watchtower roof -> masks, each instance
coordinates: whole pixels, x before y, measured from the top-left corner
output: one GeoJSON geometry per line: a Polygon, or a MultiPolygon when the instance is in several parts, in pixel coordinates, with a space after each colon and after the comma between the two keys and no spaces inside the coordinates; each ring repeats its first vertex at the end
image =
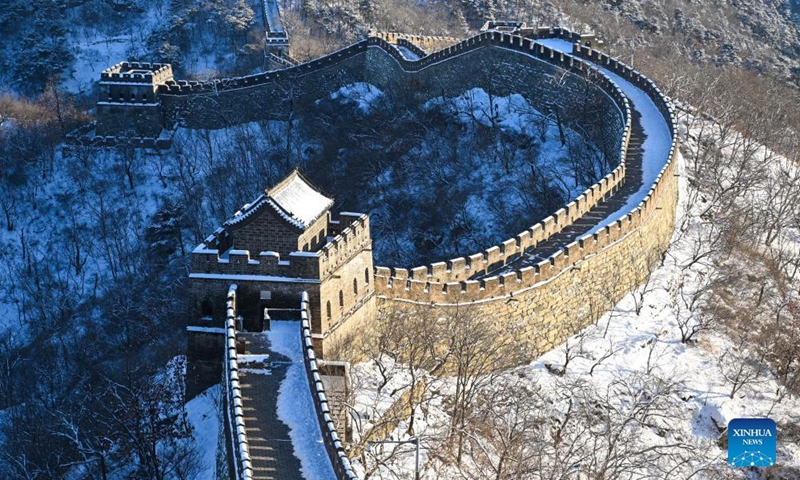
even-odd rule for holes
{"type": "Polygon", "coordinates": [[[234,214],[232,218],[225,222],[226,226],[237,224],[265,206],[269,206],[291,225],[299,229],[304,230],[331,208],[334,202],[331,198],[326,197],[295,169],[289,176],[234,214]]]}
{"type": "Polygon", "coordinates": [[[267,192],[268,196],[295,219],[307,226],[317,219],[333,205],[334,200],[324,196],[301,175],[296,169],[285,179],[267,192]]]}

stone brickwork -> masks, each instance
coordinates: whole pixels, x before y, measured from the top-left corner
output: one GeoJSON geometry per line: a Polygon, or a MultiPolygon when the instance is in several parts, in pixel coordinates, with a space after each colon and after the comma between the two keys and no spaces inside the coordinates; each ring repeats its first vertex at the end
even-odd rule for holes
{"type": "MultiPolygon", "coordinates": [[[[430,99],[431,94],[454,96],[478,86],[496,95],[522,94],[539,111],[558,111],[565,124],[578,128],[619,166],[575,200],[512,239],[473,255],[409,269],[373,267],[368,216],[343,212],[337,220],[327,211],[302,226],[258,197],[193,251],[191,282],[194,300],[190,332],[190,352],[225,352],[225,330],[235,320],[248,330],[260,330],[264,307],[291,306],[302,292],[307,371],[323,427],[331,425],[315,357],[353,357],[359,339],[367,336],[379,311],[421,305],[444,310],[469,306],[478,314],[508,327],[517,340],[535,354],[545,353],[596,319],[647,277],[667,246],[673,230],[677,195],[675,118],[669,101],[648,78],[595,49],[596,38],[559,29],[527,29],[524,25],[504,24],[415,61],[408,60],[385,38],[373,37],[318,60],[277,72],[207,83],[167,82],[158,88],[165,118],[191,128],[219,127],[245,121],[284,117],[289,108],[300,108],[350,82],[365,81],[404,101],[421,103],[430,99]],[[621,219],[595,233],[576,238],[537,264],[508,271],[522,255],[568,228],[617,191],[626,180],[626,162],[631,134],[631,106],[622,91],[583,57],[622,76],[648,94],[668,124],[673,141],[663,168],[643,201],[621,219]],[[236,282],[237,320],[213,308],[236,282]],[[535,43],[532,38],[551,37],[567,39],[574,44],[572,56],[535,43]],[[518,36],[498,31],[511,28],[518,36]],[[491,274],[503,267],[507,273],[491,274]]],[[[331,427],[325,442],[338,475],[349,479],[341,443],[331,427]]]]}
{"type": "MultiPolygon", "coordinates": [[[[307,225],[282,208],[278,197],[282,188],[298,178],[306,182],[296,171],[282,182],[244,207],[193,251],[190,281],[193,298],[189,324],[189,352],[193,359],[218,359],[222,352],[218,330],[222,328],[226,312],[217,308],[231,283],[237,283],[238,313],[241,317],[241,327],[248,331],[260,331],[268,326],[264,323],[265,308],[296,308],[296,301],[302,291],[308,294],[315,348],[323,356],[326,342],[335,341],[345,331],[350,331],[349,321],[360,324],[375,312],[374,284],[369,221],[367,215],[344,212],[336,219],[332,218],[328,205],[307,225]]],[[[296,199],[296,207],[302,209],[307,198],[296,199]]],[[[317,196],[324,206],[327,199],[317,196]]]]}
{"type": "Polygon", "coordinates": [[[172,67],[168,64],[158,64],[131,62],[123,62],[102,71],[99,86],[99,100],[97,104],[97,114],[96,135],[101,136],[130,136],[156,138],[160,136],[164,124],[161,117],[160,100],[157,94],[158,86],[172,80],[172,67]]]}

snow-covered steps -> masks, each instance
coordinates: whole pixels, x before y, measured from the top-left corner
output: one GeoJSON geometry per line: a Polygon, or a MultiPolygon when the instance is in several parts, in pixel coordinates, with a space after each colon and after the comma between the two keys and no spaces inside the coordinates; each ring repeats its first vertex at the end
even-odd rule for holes
{"type": "Polygon", "coordinates": [[[242,391],[246,430],[253,467],[253,479],[290,480],[294,479],[319,480],[335,478],[322,438],[304,366],[300,340],[300,321],[272,320],[270,331],[259,333],[239,333],[237,338],[245,342],[245,353],[239,355],[239,377],[242,391]]]}
{"type": "MultiPolygon", "coordinates": [[[[672,146],[672,133],[663,114],[646,91],[601,64],[584,59],[616,83],[628,98],[631,108],[631,133],[625,161],[625,177],[623,185],[613,195],[598,204],[580,218],[559,233],[552,236],[521,257],[518,261],[505,266],[500,272],[510,272],[528,266],[532,266],[551,256],[570,243],[582,237],[596,233],[629,214],[647,197],[663,168],[670,160],[670,150],[672,146]]],[[[573,43],[558,38],[538,39],[536,42],[566,54],[571,54],[573,50],[573,43]]]]}

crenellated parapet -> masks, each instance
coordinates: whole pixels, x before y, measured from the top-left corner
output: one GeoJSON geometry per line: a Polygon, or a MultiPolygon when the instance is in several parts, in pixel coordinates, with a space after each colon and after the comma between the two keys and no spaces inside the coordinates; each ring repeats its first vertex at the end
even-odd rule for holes
{"type": "Polygon", "coordinates": [[[371,248],[371,239],[369,223],[369,217],[365,214],[346,212],[341,212],[338,220],[330,221],[331,231],[336,235],[319,250],[320,266],[320,271],[323,276],[329,275],[365,248],[371,248]]]}
{"type": "Polygon", "coordinates": [[[99,84],[99,97],[97,105],[97,121],[95,133],[97,137],[140,137],[156,139],[161,136],[164,125],[161,114],[160,101],[157,92],[159,86],[173,80],[172,67],[168,64],[129,62],[121,62],[103,71],[99,84]]]}
{"type": "Polygon", "coordinates": [[[157,85],[165,82],[173,78],[172,69],[170,64],[158,63],[136,62],[121,62],[101,72],[101,82],[128,82],[145,84],[150,85],[157,85]]]}
{"type": "MultiPolygon", "coordinates": [[[[644,199],[620,219],[594,233],[584,235],[558,249],[555,253],[535,264],[490,275],[495,271],[519,258],[524,252],[551,237],[613,192],[619,181],[624,181],[624,169],[617,171],[623,177],[616,182],[608,176],[585,192],[580,197],[549,217],[512,239],[473,255],[409,269],[376,267],[376,293],[385,299],[448,305],[487,302],[518,297],[562,275],[623,241],[633,242],[631,234],[652,235],[642,228],[647,222],[670,226],[656,230],[655,238],[645,239],[646,246],[657,250],[664,247],[668,241],[674,219],[674,203],[676,199],[676,158],[678,151],[675,114],[669,100],[650,79],[614,58],[575,42],[572,54],[587,59],[608,69],[636,86],[648,95],[664,118],[669,129],[671,145],[663,166],[644,199]]],[[[576,38],[562,33],[558,37],[576,38]]],[[[623,149],[627,149],[627,140],[623,140],[623,149]]],[[[648,256],[646,250],[641,253],[642,257],[648,256]]]]}
{"type": "Polygon", "coordinates": [[[342,212],[337,220],[329,220],[329,231],[333,237],[316,251],[294,251],[283,257],[277,252],[268,250],[255,252],[233,248],[230,235],[222,227],[208,237],[192,251],[192,274],[248,275],[255,276],[271,276],[295,278],[319,279],[329,275],[363,249],[371,245],[368,215],[363,214],[342,212]]]}

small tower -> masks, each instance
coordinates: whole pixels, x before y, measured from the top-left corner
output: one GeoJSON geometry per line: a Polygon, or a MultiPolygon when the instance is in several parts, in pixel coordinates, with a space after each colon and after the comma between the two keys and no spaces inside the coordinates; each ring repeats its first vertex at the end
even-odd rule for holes
{"type": "Polygon", "coordinates": [[[263,19],[265,27],[265,43],[264,47],[265,65],[268,69],[285,67],[294,63],[289,55],[289,39],[283,25],[279,4],[277,0],[262,0],[262,7],[263,19]]]}
{"type": "Polygon", "coordinates": [[[97,106],[97,116],[96,135],[101,136],[145,137],[154,138],[160,135],[164,126],[161,113],[161,104],[157,91],[159,86],[173,79],[172,69],[170,64],[127,62],[122,62],[102,71],[99,86],[100,94],[97,106]]]}
{"type": "Polygon", "coordinates": [[[193,251],[190,283],[193,300],[188,329],[190,361],[217,361],[223,354],[225,299],[230,284],[237,284],[237,312],[242,316],[241,327],[248,331],[262,331],[270,326],[264,319],[265,309],[270,309],[272,319],[291,314],[290,310],[299,308],[300,295],[304,290],[309,295],[311,315],[311,331],[317,356],[323,357],[330,346],[341,346],[365,319],[371,318],[375,311],[373,271],[369,218],[363,214],[342,212],[336,220],[330,213],[334,201],[325,196],[296,170],[286,178],[237,212],[193,251]]]}

